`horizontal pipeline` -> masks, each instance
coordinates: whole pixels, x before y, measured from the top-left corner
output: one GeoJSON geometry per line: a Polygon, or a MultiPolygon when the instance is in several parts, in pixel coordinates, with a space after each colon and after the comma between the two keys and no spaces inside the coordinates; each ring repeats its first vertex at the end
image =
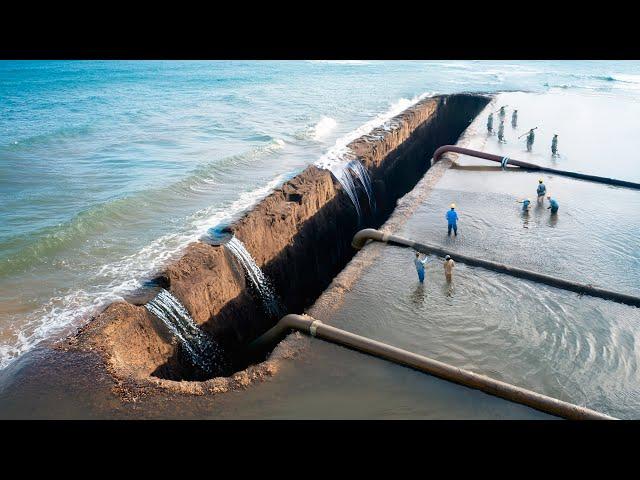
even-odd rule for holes
{"type": "Polygon", "coordinates": [[[612,291],[590,285],[562,279],[548,275],[503,264],[448,251],[439,247],[420,243],[373,229],[365,229],[357,232],[352,241],[352,246],[358,250],[363,247],[367,240],[373,240],[399,246],[412,248],[422,253],[443,256],[450,255],[456,261],[525,279],[534,281],[581,294],[602,298],[633,306],[640,307],[640,297],[612,291]]]}
{"type": "MultiPolygon", "coordinates": [[[[545,167],[530,163],[508,158],[508,164],[517,166],[527,170],[540,171],[600,183],[629,188],[634,189],[640,189],[640,184],[621,180],[561,170],[545,167]]],[[[452,152],[493,161],[501,163],[505,157],[488,153],[450,145],[445,145],[438,148],[433,155],[433,163],[437,162],[442,154],[446,152],[452,152]]]]}
{"type": "Polygon", "coordinates": [[[256,340],[250,345],[250,349],[259,349],[271,344],[283,337],[285,333],[293,329],[336,344],[388,360],[428,374],[514,402],[524,405],[549,414],[572,420],[615,420],[615,418],[590,409],[566,402],[497,380],[401,349],[340,329],[325,324],[308,316],[289,314],[282,318],[277,325],[256,340]]]}

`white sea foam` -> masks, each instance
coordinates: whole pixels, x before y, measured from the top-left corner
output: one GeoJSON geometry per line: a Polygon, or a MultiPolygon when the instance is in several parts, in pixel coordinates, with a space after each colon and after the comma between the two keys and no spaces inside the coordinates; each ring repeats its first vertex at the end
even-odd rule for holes
{"type": "Polygon", "coordinates": [[[378,127],[393,128],[390,120],[408,108],[425,98],[432,96],[432,93],[427,92],[409,99],[402,98],[392,104],[388,110],[378,115],[362,125],[336,140],[335,144],[318,160],[314,163],[317,167],[325,169],[331,169],[348,161],[352,153],[348,147],[348,144],[360,137],[368,134],[378,127]]]}
{"type": "Polygon", "coordinates": [[[463,63],[455,62],[429,62],[425,65],[430,66],[436,66],[440,67],[460,69],[467,70],[474,68],[471,65],[463,63]]]}
{"type": "MultiPolygon", "coordinates": [[[[188,217],[183,230],[165,235],[147,245],[134,254],[100,267],[90,278],[90,287],[75,290],[55,296],[37,310],[29,314],[28,319],[22,317],[19,323],[10,322],[1,328],[0,336],[4,339],[0,345],[0,369],[5,367],[18,357],[41,342],[68,333],[113,301],[122,300],[124,295],[142,286],[142,280],[159,271],[170,261],[177,258],[188,244],[200,238],[212,226],[228,221],[254,205],[284,181],[286,175],[279,175],[266,185],[240,194],[232,203],[205,208],[188,217]]],[[[349,159],[347,145],[358,137],[368,134],[377,127],[394,128],[389,121],[407,108],[430,95],[426,93],[409,99],[403,98],[391,105],[389,109],[337,140],[335,145],[315,164],[323,168],[340,168],[340,164],[349,159]]],[[[321,138],[329,133],[336,125],[335,119],[324,117],[314,127],[314,138],[321,138]]],[[[272,152],[282,149],[286,144],[283,140],[277,138],[260,149],[272,152]]],[[[205,185],[215,185],[215,179],[208,177],[203,179],[205,185]]],[[[191,190],[199,190],[197,185],[191,190]]]]}
{"type": "Polygon", "coordinates": [[[310,60],[309,63],[323,63],[327,64],[346,65],[369,65],[373,63],[369,61],[359,60],[310,60]]]}
{"type": "Polygon", "coordinates": [[[19,356],[28,351],[41,342],[69,332],[113,301],[122,300],[124,295],[142,286],[142,280],[157,272],[171,260],[177,258],[188,244],[199,239],[210,227],[233,219],[257,203],[285,181],[287,175],[279,175],[266,185],[240,194],[236,200],[228,204],[209,207],[196,212],[186,219],[184,230],[165,235],[150,243],[134,254],[123,258],[119,261],[104,265],[97,270],[92,277],[92,287],[86,290],[80,289],[51,298],[47,303],[30,315],[26,323],[22,317],[19,325],[9,324],[2,328],[0,337],[4,339],[0,345],[0,369],[4,368],[19,356]]]}
{"type": "Polygon", "coordinates": [[[623,84],[618,86],[624,88],[634,90],[640,89],[640,75],[630,74],[615,74],[610,76],[616,81],[623,84]]]}
{"type": "Polygon", "coordinates": [[[336,120],[330,117],[323,116],[314,126],[310,128],[310,135],[314,140],[319,141],[325,138],[336,128],[337,124],[336,120]]]}

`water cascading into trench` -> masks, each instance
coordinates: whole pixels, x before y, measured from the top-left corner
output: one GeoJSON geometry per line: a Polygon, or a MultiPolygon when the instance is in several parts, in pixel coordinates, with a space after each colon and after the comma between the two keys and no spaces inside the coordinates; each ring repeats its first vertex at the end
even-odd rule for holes
{"type": "Polygon", "coordinates": [[[264,274],[244,245],[238,238],[234,237],[223,245],[229,249],[241,264],[251,282],[261,301],[266,313],[271,316],[278,318],[284,314],[284,310],[269,280],[264,274]]]}
{"type": "Polygon", "coordinates": [[[221,347],[201,330],[178,299],[173,296],[169,291],[162,289],[152,300],[145,305],[146,309],[162,321],[165,325],[178,340],[191,363],[196,367],[208,374],[224,371],[227,367],[221,347]]]}
{"type": "Polygon", "coordinates": [[[359,181],[366,193],[372,211],[375,211],[375,200],[373,194],[372,183],[367,170],[358,159],[354,159],[347,162],[332,166],[330,169],[334,177],[340,184],[353,203],[358,215],[358,218],[362,218],[362,209],[358,198],[358,194],[355,179],[359,181]]]}

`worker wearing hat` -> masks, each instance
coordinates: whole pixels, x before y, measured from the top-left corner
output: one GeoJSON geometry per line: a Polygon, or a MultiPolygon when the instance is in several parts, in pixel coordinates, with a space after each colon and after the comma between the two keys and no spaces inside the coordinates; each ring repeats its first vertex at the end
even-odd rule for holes
{"type": "Polygon", "coordinates": [[[544,197],[546,193],[546,187],[543,182],[543,178],[539,178],[539,183],[537,187],[537,198],[538,202],[544,201],[544,197]]]}
{"type": "Polygon", "coordinates": [[[455,210],[456,206],[454,202],[450,206],[450,210],[446,214],[446,218],[448,222],[448,236],[450,236],[452,228],[456,237],[457,235],[457,224],[458,216],[455,210]]]}
{"type": "Polygon", "coordinates": [[[451,257],[449,256],[451,255],[446,255],[444,263],[444,269],[445,273],[446,281],[450,283],[452,280],[452,274],[455,263],[451,257]]]}

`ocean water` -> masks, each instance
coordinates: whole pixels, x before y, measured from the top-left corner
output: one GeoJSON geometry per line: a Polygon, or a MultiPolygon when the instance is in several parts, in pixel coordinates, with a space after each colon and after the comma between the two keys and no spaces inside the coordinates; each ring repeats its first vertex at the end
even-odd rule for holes
{"type": "MultiPolygon", "coordinates": [[[[3,61],[0,70],[0,369],[40,342],[59,338],[84,322],[105,305],[132,292],[211,227],[234,218],[312,162],[329,168],[342,160],[347,142],[383,123],[419,99],[436,93],[517,91],[541,93],[570,92],[575,95],[638,106],[640,101],[640,62],[459,61],[407,62],[343,61],[267,61],[183,62],[165,61],[3,61]]],[[[628,157],[617,160],[619,177],[638,180],[638,169],[628,157]]],[[[607,118],[597,118],[603,125],[603,141],[634,134],[627,129],[607,130],[607,118]]]]}

